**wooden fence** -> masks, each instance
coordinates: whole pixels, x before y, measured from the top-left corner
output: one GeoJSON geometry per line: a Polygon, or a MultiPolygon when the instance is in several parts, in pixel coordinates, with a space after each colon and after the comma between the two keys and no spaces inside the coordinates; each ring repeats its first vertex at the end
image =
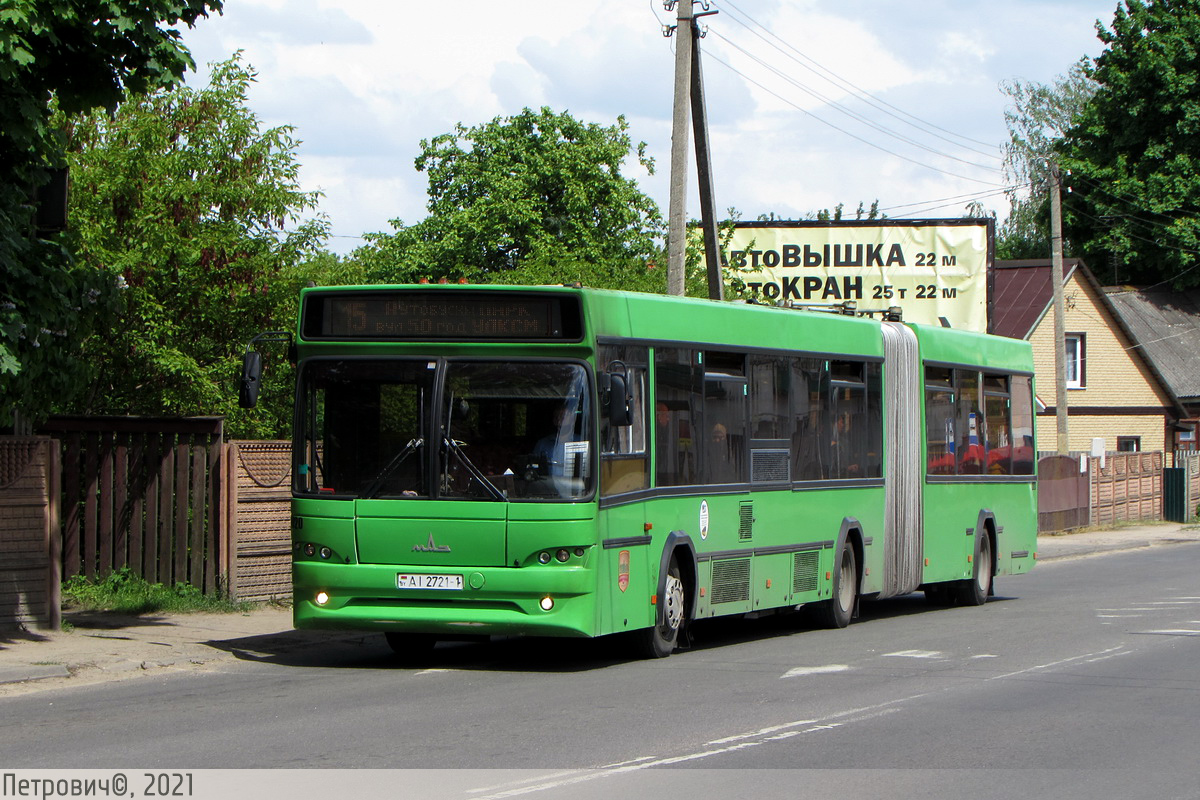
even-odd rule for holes
{"type": "Polygon", "coordinates": [[[1038,462],[1038,530],[1047,532],[1082,527],[1089,525],[1091,511],[1089,474],[1080,472],[1080,459],[1071,456],[1053,455],[1040,458],[1038,462]]]}
{"type": "MultiPolygon", "coordinates": [[[[1164,453],[1160,451],[1146,452],[1108,453],[1102,459],[1077,452],[1069,456],[1043,455],[1039,458],[1039,531],[1049,532],[1090,525],[1106,525],[1121,521],[1155,521],[1163,519],[1163,481],[1164,453]],[[1082,472],[1080,464],[1087,464],[1082,472]]],[[[1192,480],[1200,490],[1200,469],[1192,480]]]]}
{"type": "Polygon", "coordinates": [[[1162,519],[1163,490],[1163,453],[1159,451],[1146,452],[1112,453],[1105,455],[1103,467],[1099,458],[1090,458],[1091,483],[1092,525],[1104,525],[1119,521],[1150,521],[1162,519]]]}
{"type": "MultiPolygon", "coordinates": [[[[282,441],[224,442],[221,419],[54,418],[39,430],[55,437],[2,437],[0,445],[0,624],[58,625],[58,590],[62,578],[80,574],[94,578],[124,567],[154,583],[188,582],[207,593],[223,591],[235,600],[258,601],[291,596],[290,442],[282,441]]],[[[1103,467],[1092,458],[1085,479],[1091,490],[1072,500],[1065,494],[1039,510],[1040,531],[1125,520],[1162,519],[1163,453],[1108,454],[1103,467]]],[[[1046,460],[1039,461],[1044,498],[1050,499],[1049,481],[1071,477],[1061,465],[1080,462],[1073,457],[1052,468],[1046,460]]],[[[1200,486],[1200,462],[1189,462],[1189,484],[1200,486]]]]}
{"type": "Polygon", "coordinates": [[[287,441],[238,441],[226,445],[227,470],[223,473],[231,477],[225,490],[230,493],[229,507],[236,509],[230,520],[226,538],[232,557],[228,568],[230,596],[237,600],[260,601],[291,597],[291,443],[287,441]]]}
{"type": "Polygon", "coordinates": [[[25,628],[31,626],[55,629],[61,625],[60,598],[61,579],[58,492],[59,460],[54,441],[44,437],[0,437],[0,628],[25,628]]]}
{"type": "Polygon", "coordinates": [[[219,590],[220,466],[223,442],[222,418],[155,419],[135,418],[58,418],[50,420],[38,430],[62,441],[62,567],[64,577],[83,575],[92,578],[125,568],[148,581],[170,585],[185,581],[207,593],[219,590]]]}

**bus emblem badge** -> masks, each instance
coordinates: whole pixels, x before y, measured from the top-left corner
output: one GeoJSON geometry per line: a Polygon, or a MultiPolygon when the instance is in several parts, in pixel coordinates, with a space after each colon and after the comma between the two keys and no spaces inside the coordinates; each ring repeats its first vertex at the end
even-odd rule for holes
{"type": "Polygon", "coordinates": [[[437,545],[434,540],[432,533],[430,532],[427,545],[415,544],[411,550],[419,552],[431,552],[448,553],[452,551],[449,545],[437,545]]]}
{"type": "Polygon", "coordinates": [[[620,550],[618,557],[618,586],[621,592],[626,592],[629,582],[630,556],[630,551],[626,550],[620,550]]]}

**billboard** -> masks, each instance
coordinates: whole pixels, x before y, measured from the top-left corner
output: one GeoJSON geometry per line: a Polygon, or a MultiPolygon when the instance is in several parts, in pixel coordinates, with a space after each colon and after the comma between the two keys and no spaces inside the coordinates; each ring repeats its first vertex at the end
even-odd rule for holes
{"type": "Polygon", "coordinates": [[[727,297],[818,306],[854,301],[859,309],[885,310],[898,305],[903,310],[903,320],[987,332],[988,277],[994,249],[994,222],[990,219],[973,219],[761,222],[737,222],[727,249],[727,275],[732,279],[727,297]]]}

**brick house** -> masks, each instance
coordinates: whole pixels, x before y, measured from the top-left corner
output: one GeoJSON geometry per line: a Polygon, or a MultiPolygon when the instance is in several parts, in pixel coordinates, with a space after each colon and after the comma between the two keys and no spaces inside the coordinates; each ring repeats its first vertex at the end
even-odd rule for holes
{"type": "MultiPolygon", "coordinates": [[[[1090,451],[1094,439],[1103,439],[1105,451],[1168,450],[1174,447],[1177,422],[1190,416],[1157,365],[1148,356],[1127,322],[1081,259],[1064,259],[1066,374],[1068,402],[1068,446],[1071,451],[1090,451]]],[[[1051,266],[1049,259],[994,262],[990,328],[992,333],[1030,341],[1034,349],[1037,435],[1042,450],[1053,449],[1057,438],[1056,400],[1057,392],[1052,301],[1051,266]]]]}

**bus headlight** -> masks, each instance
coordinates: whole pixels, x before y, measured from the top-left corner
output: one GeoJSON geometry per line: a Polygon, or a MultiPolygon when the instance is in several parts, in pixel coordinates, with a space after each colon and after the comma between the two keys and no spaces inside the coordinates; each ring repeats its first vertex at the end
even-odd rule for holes
{"type": "Polygon", "coordinates": [[[330,598],[328,594],[323,591],[319,591],[315,597],[315,603],[320,606],[324,606],[328,603],[330,598]]]}
{"type": "Polygon", "coordinates": [[[543,611],[549,611],[553,608],[554,604],[552,597],[548,596],[544,596],[540,601],[539,605],[543,611]]]}

